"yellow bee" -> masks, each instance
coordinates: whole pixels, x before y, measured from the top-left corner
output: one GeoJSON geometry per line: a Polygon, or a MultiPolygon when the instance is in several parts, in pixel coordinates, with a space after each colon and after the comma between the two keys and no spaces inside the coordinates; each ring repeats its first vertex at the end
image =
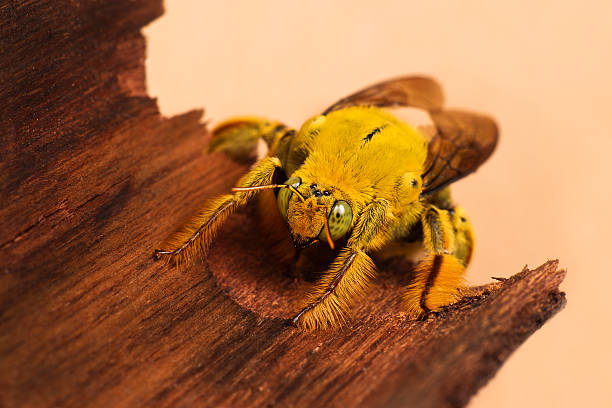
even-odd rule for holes
{"type": "Polygon", "coordinates": [[[403,300],[408,316],[417,318],[458,300],[465,270],[473,251],[473,232],[464,210],[452,204],[448,185],[474,171],[491,155],[498,141],[498,128],[490,117],[464,111],[443,109],[443,94],[437,82],[427,77],[401,77],[374,85],[340,100],[321,114],[306,121],[298,132],[280,123],[258,118],[237,118],[224,122],[214,129],[211,150],[222,150],[239,159],[251,155],[260,139],[268,145],[268,155],[261,159],[238,182],[232,193],[211,200],[178,232],[170,237],[155,253],[157,259],[165,257],[180,263],[207,249],[224,220],[237,209],[251,201],[260,190],[274,189],[280,214],[288,225],[294,245],[298,250],[317,242],[326,242],[332,248],[342,244],[334,260],[305,299],[303,308],[293,317],[293,323],[308,330],[333,327],[342,322],[352,302],[364,293],[375,274],[375,266],[370,255],[395,241],[413,237],[421,241],[427,252],[426,258],[416,266],[411,284],[406,288],[403,300]],[[389,108],[398,106],[414,107],[428,111],[436,132],[430,137],[396,117],[389,108]]]}

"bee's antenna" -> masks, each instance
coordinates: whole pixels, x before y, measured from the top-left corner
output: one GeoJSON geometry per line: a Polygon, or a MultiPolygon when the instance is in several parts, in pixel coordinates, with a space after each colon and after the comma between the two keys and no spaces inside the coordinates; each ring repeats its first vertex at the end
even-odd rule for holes
{"type": "Polygon", "coordinates": [[[290,187],[290,186],[282,184],[283,185],[275,184],[271,184],[269,185],[264,185],[248,187],[234,187],[233,186],[232,191],[236,192],[241,191],[247,191],[260,190],[264,189],[290,187]]]}
{"type": "Polygon", "coordinates": [[[277,188],[286,188],[290,189],[294,193],[296,193],[301,201],[305,201],[305,199],[302,195],[296,188],[291,185],[283,184],[269,184],[271,185],[266,185],[247,187],[235,187],[231,190],[235,192],[242,191],[249,191],[266,189],[277,188]]]}
{"type": "Polygon", "coordinates": [[[305,201],[305,197],[294,187],[290,185],[286,185],[291,191],[297,194],[300,200],[300,201],[304,202],[305,201]]]}

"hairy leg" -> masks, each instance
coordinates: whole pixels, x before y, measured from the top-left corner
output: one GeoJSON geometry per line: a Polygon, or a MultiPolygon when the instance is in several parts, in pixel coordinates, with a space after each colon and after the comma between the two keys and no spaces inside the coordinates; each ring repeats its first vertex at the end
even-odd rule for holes
{"type": "Polygon", "coordinates": [[[375,265],[366,252],[382,247],[390,238],[382,230],[386,216],[387,204],[383,199],[372,203],[364,210],[353,231],[346,247],[341,252],[308,295],[306,301],[306,306],[292,319],[293,323],[307,330],[323,329],[336,326],[344,321],[347,313],[354,300],[364,295],[371,281],[375,275],[375,265]]]}
{"type": "Polygon", "coordinates": [[[324,329],[335,326],[345,321],[345,317],[348,312],[353,300],[364,295],[370,281],[375,276],[375,267],[370,257],[362,251],[354,251],[350,249],[344,249],[307,296],[307,305],[293,319],[293,323],[308,330],[324,329]]]}
{"type": "Polygon", "coordinates": [[[423,235],[423,243],[429,254],[415,269],[413,282],[407,287],[403,298],[406,309],[411,318],[417,318],[454,302],[460,298],[460,290],[464,285],[465,266],[469,263],[473,244],[473,236],[471,228],[463,210],[441,210],[431,204],[422,215],[423,235]]]}
{"type": "Polygon", "coordinates": [[[249,190],[249,188],[270,185],[276,171],[282,165],[277,157],[268,157],[263,159],[241,178],[237,184],[234,194],[222,195],[209,201],[178,231],[172,235],[161,245],[161,249],[156,249],[153,256],[157,259],[167,259],[176,264],[180,264],[191,259],[198,254],[204,253],[210,245],[223,221],[238,208],[245,205],[254,197],[258,190],[249,190]]]}
{"type": "Polygon", "coordinates": [[[457,207],[448,212],[451,218],[451,222],[455,236],[453,254],[465,267],[469,264],[471,260],[474,248],[474,235],[472,227],[466,212],[462,207],[457,207]]]}

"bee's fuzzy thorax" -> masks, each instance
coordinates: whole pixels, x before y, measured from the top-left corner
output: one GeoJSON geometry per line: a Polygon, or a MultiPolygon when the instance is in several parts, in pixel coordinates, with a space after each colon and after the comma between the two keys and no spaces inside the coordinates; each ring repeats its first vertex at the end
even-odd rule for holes
{"type": "Polygon", "coordinates": [[[393,203],[397,198],[395,186],[405,172],[413,172],[420,175],[424,165],[426,154],[426,138],[416,130],[383,110],[369,107],[356,107],[330,114],[323,120],[314,120],[311,127],[305,126],[300,132],[306,135],[316,132],[318,137],[311,143],[310,150],[299,172],[305,174],[304,178],[315,179],[320,183],[342,190],[355,201],[368,202],[375,198],[383,198],[393,203]]]}

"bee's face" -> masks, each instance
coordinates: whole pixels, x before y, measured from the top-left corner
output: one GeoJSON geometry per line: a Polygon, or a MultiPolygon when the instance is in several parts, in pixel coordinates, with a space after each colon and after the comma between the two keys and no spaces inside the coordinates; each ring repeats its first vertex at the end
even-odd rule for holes
{"type": "Polygon", "coordinates": [[[277,199],[278,207],[281,214],[288,224],[295,247],[303,248],[319,240],[326,241],[330,240],[335,241],[343,237],[350,229],[353,217],[352,210],[348,202],[335,198],[331,191],[321,188],[315,183],[303,183],[300,177],[292,177],[283,184],[292,186],[292,189],[284,188],[279,191],[277,199]]]}

